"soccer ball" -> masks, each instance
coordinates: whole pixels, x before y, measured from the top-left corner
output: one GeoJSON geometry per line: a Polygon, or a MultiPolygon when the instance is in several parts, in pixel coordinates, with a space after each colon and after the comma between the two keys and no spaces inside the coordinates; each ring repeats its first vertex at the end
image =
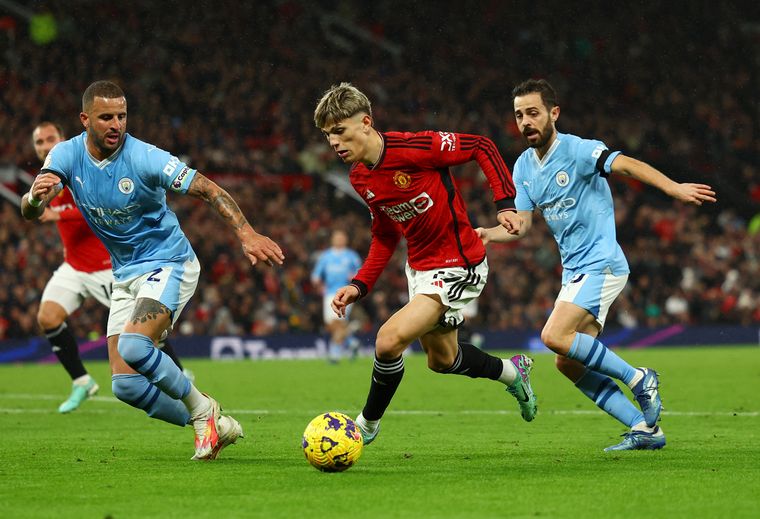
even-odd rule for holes
{"type": "Polygon", "coordinates": [[[347,415],[337,412],[328,412],[317,416],[308,424],[303,434],[302,447],[306,458],[313,467],[325,472],[338,472],[347,470],[358,460],[362,452],[363,443],[360,431],[354,421],[347,415]]]}

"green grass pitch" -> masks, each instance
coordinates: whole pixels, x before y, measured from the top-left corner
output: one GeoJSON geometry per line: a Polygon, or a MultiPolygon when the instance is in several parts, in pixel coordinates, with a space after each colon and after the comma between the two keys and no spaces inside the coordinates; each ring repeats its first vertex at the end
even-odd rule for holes
{"type": "Polygon", "coordinates": [[[192,462],[192,430],[158,422],[112,398],[107,363],[90,363],[89,368],[101,385],[101,393],[70,415],[60,416],[55,409],[69,391],[66,373],[57,365],[0,366],[0,419],[1,423],[0,506],[4,517],[109,518],[348,517],[364,518],[619,517],[756,517],[760,508],[760,350],[756,347],[716,347],[712,348],[625,350],[621,354],[635,365],[653,366],[660,372],[667,446],[662,451],[606,453],[601,449],[618,441],[625,429],[595,407],[553,368],[553,356],[537,354],[532,383],[539,397],[539,414],[533,423],[522,422],[513,399],[494,382],[434,374],[427,370],[421,354],[408,357],[405,378],[383,422],[383,431],[350,471],[334,474],[320,473],[307,464],[300,447],[301,433],[311,418],[322,411],[338,410],[354,416],[364,403],[371,367],[368,357],[334,366],[318,361],[211,362],[203,359],[185,362],[196,374],[198,387],[216,397],[242,423],[247,437],[225,450],[215,463],[192,462]]]}

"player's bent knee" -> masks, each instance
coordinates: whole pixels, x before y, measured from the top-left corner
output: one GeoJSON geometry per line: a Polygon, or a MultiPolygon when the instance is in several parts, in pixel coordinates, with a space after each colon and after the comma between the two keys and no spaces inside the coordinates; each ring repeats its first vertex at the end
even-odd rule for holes
{"type": "Polygon", "coordinates": [[[152,386],[144,376],[135,374],[112,375],[112,391],[115,397],[121,401],[138,408],[144,409],[142,403],[147,403],[146,399],[149,395],[152,386]]]}
{"type": "Polygon", "coordinates": [[[146,359],[152,353],[153,345],[153,341],[145,335],[133,333],[123,333],[119,336],[118,345],[118,350],[119,354],[124,360],[128,364],[134,368],[146,359]]]}
{"type": "Polygon", "coordinates": [[[403,353],[405,346],[401,341],[399,336],[395,333],[387,331],[383,332],[382,328],[378,333],[375,345],[376,354],[378,358],[388,360],[394,359],[403,353]]]}
{"type": "Polygon", "coordinates": [[[52,313],[42,310],[37,314],[37,322],[42,330],[48,330],[55,329],[61,326],[65,320],[60,318],[52,313]]]}
{"type": "Polygon", "coordinates": [[[553,329],[545,326],[541,333],[541,341],[550,349],[555,352],[560,353],[564,351],[565,349],[564,343],[566,342],[564,336],[553,329]]]}

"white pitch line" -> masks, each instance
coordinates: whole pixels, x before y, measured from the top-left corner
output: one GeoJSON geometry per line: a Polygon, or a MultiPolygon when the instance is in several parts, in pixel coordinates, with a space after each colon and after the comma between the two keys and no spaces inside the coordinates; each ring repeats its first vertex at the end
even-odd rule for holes
{"type": "MultiPolygon", "coordinates": [[[[444,415],[448,414],[467,415],[515,415],[520,413],[516,411],[494,409],[496,410],[391,410],[386,414],[397,415],[444,415]]],[[[666,416],[697,417],[707,417],[711,416],[720,417],[760,417],[760,411],[679,411],[663,410],[662,414],[666,416]]],[[[314,414],[320,412],[313,410],[275,409],[224,409],[231,414],[254,415],[307,414],[314,414]]],[[[62,395],[0,393],[0,400],[22,400],[41,401],[60,400],[62,395]]],[[[600,410],[590,409],[578,409],[564,410],[560,409],[548,410],[542,409],[541,414],[575,416],[598,415],[600,410]]],[[[32,409],[4,408],[0,407],[0,412],[9,413],[31,412],[38,413],[45,413],[51,411],[43,409],[32,409]]],[[[88,399],[95,402],[116,403],[121,403],[116,397],[102,396],[95,396],[88,399]]],[[[91,410],[87,411],[105,412],[101,410],[91,410]]]]}

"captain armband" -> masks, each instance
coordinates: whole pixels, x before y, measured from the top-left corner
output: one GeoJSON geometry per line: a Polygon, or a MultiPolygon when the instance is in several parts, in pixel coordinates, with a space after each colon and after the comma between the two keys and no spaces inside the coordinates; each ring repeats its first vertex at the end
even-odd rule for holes
{"type": "Polygon", "coordinates": [[[605,178],[609,177],[609,173],[604,170],[604,166],[607,160],[612,152],[607,149],[602,151],[597,160],[595,168],[601,176],[605,178]]]}

